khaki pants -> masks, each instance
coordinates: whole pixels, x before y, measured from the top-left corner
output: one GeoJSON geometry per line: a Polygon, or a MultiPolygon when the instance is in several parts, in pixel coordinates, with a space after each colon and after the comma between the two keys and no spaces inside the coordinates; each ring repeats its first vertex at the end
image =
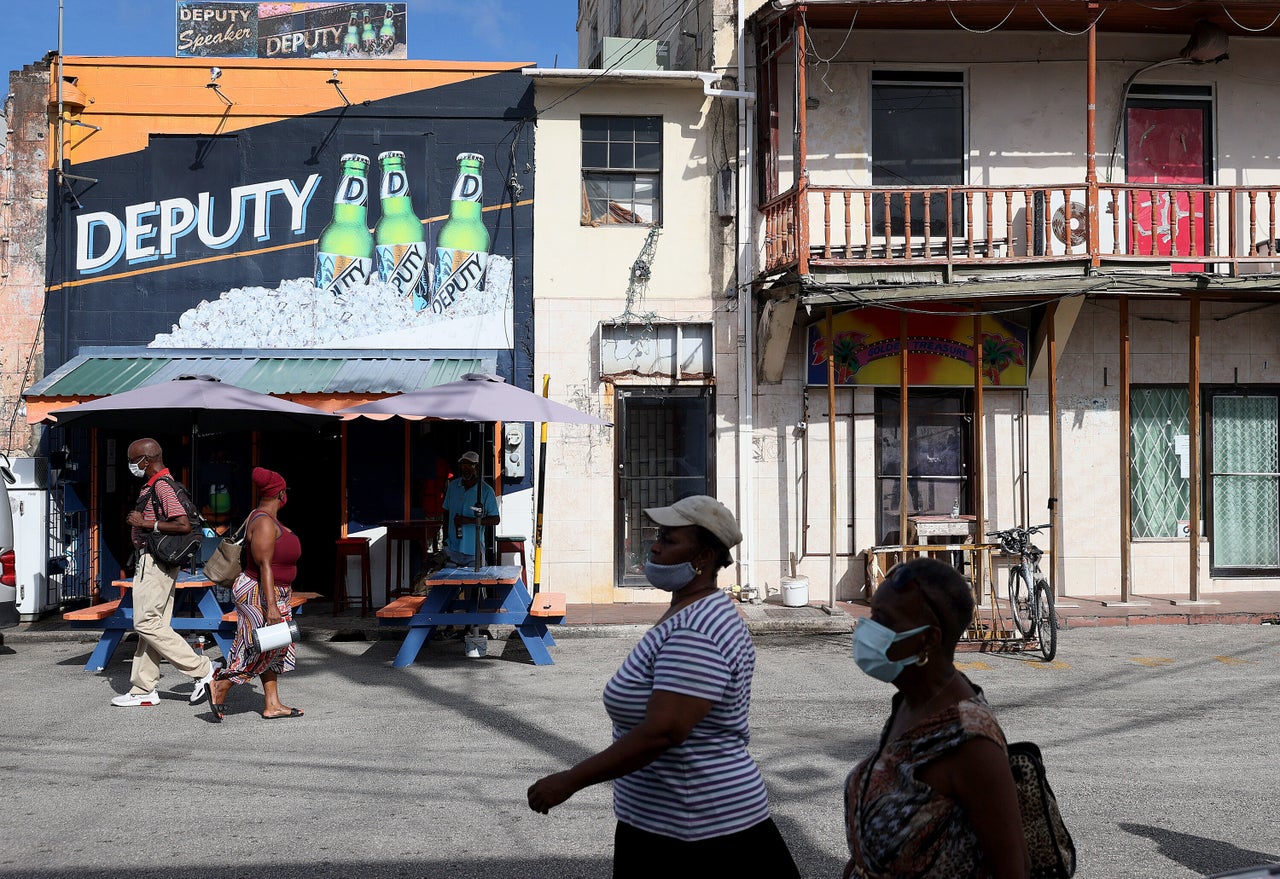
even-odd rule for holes
{"type": "Polygon", "coordinates": [[[138,641],[133,660],[131,679],[132,693],[147,693],[156,689],[160,679],[159,660],[163,657],[179,672],[196,679],[206,677],[212,666],[207,657],[197,655],[189,644],[171,628],[175,593],[175,583],[179,568],[162,564],[143,550],[136,570],[133,585],[134,627],[138,641]]]}

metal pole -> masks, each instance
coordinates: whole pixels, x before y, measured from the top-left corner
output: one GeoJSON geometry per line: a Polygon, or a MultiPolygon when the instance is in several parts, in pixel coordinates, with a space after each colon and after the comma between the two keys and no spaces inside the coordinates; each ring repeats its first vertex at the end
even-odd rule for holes
{"type": "MultiPolygon", "coordinates": [[[[1087,244],[1092,265],[1096,267],[1100,265],[1098,218],[1098,202],[1099,198],[1096,163],[1096,113],[1097,91],[1097,62],[1096,25],[1090,24],[1087,34],[1086,130],[1086,208],[1088,221],[1087,234],[1087,244]]],[[[1122,108],[1117,112],[1124,112],[1122,108]]]]}
{"type": "MultiPolygon", "coordinates": [[[[532,588],[532,595],[538,595],[541,582],[541,556],[543,536],[547,446],[547,423],[541,424],[536,497],[534,547],[534,572],[532,588]]],[[[549,397],[549,374],[543,374],[543,398],[549,397]]]]}
{"type": "Polygon", "coordinates": [[[829,606],[833,611],[835,607],[836,577],[836,552],[837,530],[836,524],[838,501],[836,476],[835,397],[834,335],[833,311],[829,305],[826,310],[827,344],[828,410],[829,470],[829,582],[830,586],[829,606]]]}

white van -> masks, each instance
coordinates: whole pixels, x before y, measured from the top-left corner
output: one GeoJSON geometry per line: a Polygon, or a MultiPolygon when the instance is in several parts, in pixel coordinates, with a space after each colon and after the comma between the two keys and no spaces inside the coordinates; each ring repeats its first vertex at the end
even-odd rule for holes
{"type": "Polygon", "coordinates": [[[8,458],[0,452],[0,628],[15,626],[18,621],[13,519],[8,494],[8,486],[15,481],[8,458]]]}

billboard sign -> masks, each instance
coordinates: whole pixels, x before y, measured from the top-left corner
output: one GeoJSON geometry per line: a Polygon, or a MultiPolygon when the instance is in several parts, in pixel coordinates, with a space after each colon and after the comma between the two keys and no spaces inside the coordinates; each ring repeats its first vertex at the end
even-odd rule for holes
{"type": "Polygon", "coordinates": [[[407,4],[379,2],[228,2],[224,0],[178,0],[176,7],[176,57],[316,58],[347,59],[407,58],[407,4]]]}

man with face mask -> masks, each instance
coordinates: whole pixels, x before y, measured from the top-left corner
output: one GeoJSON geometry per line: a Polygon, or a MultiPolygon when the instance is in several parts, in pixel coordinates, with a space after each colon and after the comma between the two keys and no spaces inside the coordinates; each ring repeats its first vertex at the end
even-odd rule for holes
{"type": "Polygon", "coordinates": [[[173,668],[195,679],[195,685],[189,700],[192,705],[203,701],[216,669],[207,657],[196,654],[192,648],[171,626],[178,566],[163,564],[146,550],[146,535],[151,531],[173,534],[188,534],[193,527],[175,490],[170,472],[164,465],[161,448],[154,439],[144,438],[131,443],[127,452],[127,468],[135,478],[144,480],[134,509],[126,518],[138,559],[132,586],[135,630],[137,637],[137,646],[133,660],[130,692],[111,699],[113,705],[121,708],[158,705],[159,659],[166,659],[173,668]]]}

